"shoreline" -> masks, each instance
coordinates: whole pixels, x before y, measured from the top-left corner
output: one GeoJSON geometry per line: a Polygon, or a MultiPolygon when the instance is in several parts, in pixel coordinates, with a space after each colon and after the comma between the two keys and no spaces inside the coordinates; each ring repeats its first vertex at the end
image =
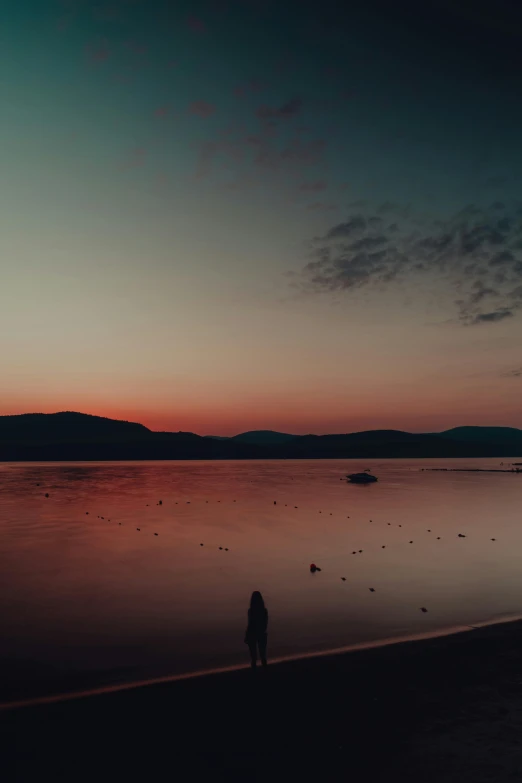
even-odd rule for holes
{"type": "Polygon", "coordinates": [[[522,627],[521,620],[502,622],[434,638],[358,650],[337,655],[288,661],[253,672],[242,670],[163,683],[0,713],[4,779],[31,782],[50,771],[53,781],[132,780],[160,780],[167,774],[193,780],[260,783],[271,781],[356,781],[418,783],[500,783],[522,779],[522,677],[520,670],[522,627]]]}
{"type": "MultiPolygon", "coordinates": [[[[248,662],[240,664],[185,672],[177,674],[146,678],[85,689],[72,690],[35,697],[29,697],[0,703],[0,714],[14,710],[57,704],[84,699],[162,685],[166,685],[212,677],[225,676],[230,673],[250,670],[250,666],[248,662]]],[[[269,659],[270,668],[284,664],[290,664],[302,661],[313,661],[326,658],[336,658],[354,653],[397,646],[414,644],[451,637],[475,630],[480,630],[501,625],[507,625],[522,622],[522,614],[518,614],[486,621],[473,625],[462,625],[448,627],[416,634],[409,634],[396,637],[388,637],[368,642],[362,642],[337,648],[274,657],[269,659]]]]}

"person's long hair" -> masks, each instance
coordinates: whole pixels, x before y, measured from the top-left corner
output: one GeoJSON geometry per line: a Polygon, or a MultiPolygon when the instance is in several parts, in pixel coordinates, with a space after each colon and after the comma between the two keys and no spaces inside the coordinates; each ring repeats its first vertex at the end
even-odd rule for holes
{"type": "Polygon", "coordinates": [[[261,614],[265,610],[265,606],[264,601],[262,595],[259,591],[255,591],[252,593],[250,605],[250,610],[252,614],[261,614]]]}

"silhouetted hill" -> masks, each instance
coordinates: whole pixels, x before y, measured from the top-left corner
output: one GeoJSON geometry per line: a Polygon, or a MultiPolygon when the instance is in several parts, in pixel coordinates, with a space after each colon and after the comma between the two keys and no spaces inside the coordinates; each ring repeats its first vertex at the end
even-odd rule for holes
{"type": "Polygon", "coordinates": [[[294,439],[299,436],[267,430],[258,430],[256,431],[250,431],[233,436],[232,440],[239,442],[252,444],[267,445],[285,443],[294,439]]]}
{"type": "Polygon", "coordinates": [[[522,431],[511,428],[496,428],[464,427],[442,433],[410,433],[393,430],[379,430],[345,434],[296,436],[269,431],[247,432],[230,438],[206,437],[184,432],[154,432],[140,424],[71,412],[51,414],[25,414],[17,416],[0,416],[0,461],[89,460],[236,459],[282,459],[349,458],[370,459],[391,458],[498,457],[522,457],[522,431]],[[464,437],[469,430],[470,438],[464,437]]]}
{"type": "Polygon", "coordinates": [[[7,416],[0,416],[0,441],[38,441],[47,440],[51,442],[75,440],[85,438],[90,440],[100,438],[125,437],[136,438],[145,437],[152,434],[144,425],[74,412],[67,411],[49,414],[35,413],[7,416]]]}
{"type": "Polygon", "coordinates": [[[522,446],[522,430],[514,428],[504,427],[484,427],[465,426],[453,428],[439,434],[443,437],[461,441],[487,443],[493,444],[506,443],[516,443],[522,446]]]}
{"type": "MultiPolygon", "coordinates": [[[[437,434],[414,434],[401,431],[387,430],[377,430],[349,434],[316,436],[312,435],[302,436],[280,447],[281,456],[287,458],[359,458],[368,459],[391,458],[414,458],[429,457],[433,458],[456,457],[495,456],[484,444],[472,444],[443,438],[437,434]]],[[[509,456],[502,448],[499,456],[509,456]]]]}

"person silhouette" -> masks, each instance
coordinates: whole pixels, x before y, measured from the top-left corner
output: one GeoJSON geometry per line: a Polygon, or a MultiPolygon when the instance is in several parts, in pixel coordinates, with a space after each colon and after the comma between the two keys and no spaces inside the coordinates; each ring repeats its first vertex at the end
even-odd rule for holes
{"type": "Polygon", "coordinates": [[[253,591],[251,598],[250,607],[248,611],[248,624],[245,635],[245,643],[249,648],[251,659],[251,665],[254,669],[257,664],[257,651],[259,648],[259,653],[263,667],[267,665],[266,655],[267,637],[268,613],[264,603],[263,597],[259,591],[253,591]]]}

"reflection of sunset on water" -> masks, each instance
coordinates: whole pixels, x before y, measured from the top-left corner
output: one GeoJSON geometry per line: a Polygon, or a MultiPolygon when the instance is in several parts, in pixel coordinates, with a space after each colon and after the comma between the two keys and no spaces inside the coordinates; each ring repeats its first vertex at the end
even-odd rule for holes
{"type": "MultiPolygon", "coordinates": [[[[3,543],[0,562],[4,590],[0,608],[6,659],[19,659],[12,673],[4,666],[12,688],[29,688],[40,666],[64,665],[64,683],[87,677],[93,684],[184,672],[245,662],[242,636],[248,599],[253,590],[260,589],[270,608],[270,657],[294,655],[479,622],[520,611],[522,580],[515,556],[520,539],[518,524],[520,477],[510,474],[421,472],[420,467],[463,466],[460,460],[433,461],[377,460],[371,467],[380,482],[369,486],[347,485],[338,478],[369,466],[357,461],[290,461],[15,464],[0,465],[1,534],[3,543]],[[321,570],[310,574],[310,562],[321,570]]],[[[497,468],[498,460],[466,460],[466,465],[497,468]]]]}

